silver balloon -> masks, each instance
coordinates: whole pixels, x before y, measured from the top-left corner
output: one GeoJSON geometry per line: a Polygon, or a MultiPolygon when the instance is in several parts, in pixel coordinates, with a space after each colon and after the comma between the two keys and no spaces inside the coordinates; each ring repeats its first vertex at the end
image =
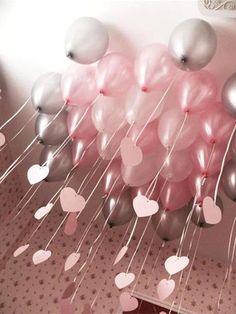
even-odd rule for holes
{"type": "Polygon", "coordinates": [[[180,237],[184,228],[188,215],[190,211],[189,206],[185,206],[185,207],[172,211],[166,211],[162,209],[159,209],[158,213],[152,216],[152,221],[153,227],[159,237],[164,241],[171,241],[176,239],[180,237]]]}
{"type": "Polygon", "coordinates": [[[223,88],[222,95],[222,100],[225,108],[232,117],[236,118],[236,73],[234,73],[226,82],[223,88]]]}
{"type": "Polygon", "coordinates": [[[72,168],[73,166],[72,157],[72,153],[70,144],[68,144],[58,153],[53,156],[53,155],[57,150],[59,146],[45,146],[42,151],[40,157],[40,164],[42,165],[45,163],[49,168],[50,169],[49,174],[45,180],[47,182],[61,181],[65,179],[72,168]]]}
{"type": "Polygon", "coordinates": [[[43,113],[38,115],[36,120],[35,123],[35,132],[38,137],[39,141],[44,145],[51,145],[55,146],[62,143],[68,136],[67,121],[67,112],[62,112],[56,117],[56,119],[54,115],[45,114],[43,113]]]}
{"type": "Polygon", "coordinates": [[[104,200],[103,211],[104,218],[107,219],[109,216],[108,223],[111,227],[116,226],[122,225],[127,223],[133,218],[134,214],[134,212],[132,204],[131,189],[127,189],[119,195],[119,193],[112,195],[106,199],[104,200]]]}
{"type": "Polygon", "coordinates": [[[223,189],[225,193],[231,200],[236,202],[236,161],[232,160],[230,160],[225,166],[223,172],[221,180],[221,184],[223,189]]]}
{"type": "MultiPolygon", "coordinates": [[[[202,206],[198,206],[198,204],[197,203],[194,207],[193,213],[191,217],[191,221],[196,225],[199,227],[204,228],[208,228],[213,226],[215,225],[209,224],[205,221],[203,210],[202,206]]],[[[220,207],[222,214],[223,212],[223,203],[220,197],[218,195],[216,202],[216,204],[220,207]]],[[[193,201],[193,199],[189,204],[190,210],[192,209],[193,201]]]]}
{"type": "Polygon", "coordinates": [[[31,95],[32,103],[35,109],[41,112],[49,114],[55,114],[63,107],[64,101],[61,90],[61,73],[48,72],[39,77],[34,84],[31,91],[31,95]]]}
{"type": "Polygon", "coordinates": [[[217,40],[215,32],[211,25],[202,19],[197,19],[195,18],[186,20],[178,25],[171,34],[169,42],[169,51],[177,67],[185,71],[195,71],[199,70],[207,65],[210,61],[214,55],[216,50],[217,44],[217,40]]]}
{"type": "Polygon", "coordinates": [[[75,61],[82,64],[89,64],[95,62],[103,57],[108,47],[109,41],[109,37],[105,25],[98,20],[94,18],[90,17],[82,17],[75,21],[69,28],[66,34],[65,43],[65,50],[66,56],[75,61]]]}

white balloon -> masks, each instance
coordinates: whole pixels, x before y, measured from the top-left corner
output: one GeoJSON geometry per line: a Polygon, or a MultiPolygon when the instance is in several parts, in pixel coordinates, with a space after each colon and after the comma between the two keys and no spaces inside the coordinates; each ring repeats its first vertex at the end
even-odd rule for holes
{"type": "Polygon", "coordinates": [[[89,64],[95,62],[103,57],[108,48],[109,40],[109,36],[105,25],[98,20],[94,18],[90,17],[82,17],[77,20],[71,25],[67,31],[65,41],[65,48],[66,56],[75,61],[82,64],[89,64]]]}

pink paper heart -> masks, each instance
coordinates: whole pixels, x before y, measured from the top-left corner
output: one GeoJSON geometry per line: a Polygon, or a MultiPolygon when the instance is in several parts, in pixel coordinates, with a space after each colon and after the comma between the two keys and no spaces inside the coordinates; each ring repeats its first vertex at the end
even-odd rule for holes
{"type": "Polygon", "coordinates": [[[123,311],[126,312],[132,311],[138,308],[138,300],[134,297],[131,296],[130,293],[126,292],[122,292],[120,296],[120,304],[123,311]]]}
{"type": "Polygon", "coordinates": [[[62,299],[67,299],[71,297],[75,291],[76,289],[76,284],[74,281],[70,283],[64,291],[62,295],[62,299]]]}
{"type": "Polygon", "coordinates": [[[21,246],[14,251],[13,256],[16,257],[20,255],[25,251],[28,249],[29,245],[30,244],[26,244],[26,245],[21,246]]]}
{"type": "Polygon", "coordinates": [[[158,283],[157,290],[158,298],[161,300],[165,300],[167,298],[171,295],[175,288],[175,281],[173,279],[167,280],[168,279],[163,279],[158,283]]]}
{"type": "Polygon", "coordinates": [[[189,263],[189,258],[185,256],[180,257],[176,256],[170,256],[165,262],[165,268],[167,272],[171,275],[173,275],[181,271],[187,267],[189,263]]]}
{"type": "Polygon", "coordinates": [[[48,176],[49,172],[49,168],[46,166],[41,166],[37,164],[35,164],[28,169],[27,176],[29,183],[32,185],[42,181],[43,180],[48,176]]]}
{"type": "Polygon", "coordinates": [[[0,147],[4,146],[4,145],[6,141],[5,135],[4,134],[0,132],[0,147]]]}
{"type": "Polygon", "coordinates": [[[135,145],[135,144],[131,138],[126,137],[122,139],[120,146],[120,150],[122,161],[125,166],[136,166],[141,163],[143,158],[143,154],[141,148],[135,145]]]}
{"type": "Polygon", "coordinates": [[[160,312],[158,313],[160,314],[168,314],[166,312],[162,311],[160,312]]]}
{"type": "Polygon", "coordinates": [[[123,246],[120,250],[117,256],[113,265],[115,265],[123,258],[126,253],[128,249],[128,246],[123,246]]]}
{"type": "Polygon", "coordinates": [[[118,289],[122,289],[128,286],[134,281],[135,277],[136,276],[132,273],[127,273],[121,272],[123,273],[119,273],[115,278],[115,283],[118,288],[118,289]]]}
{"type": "Polygon", "coordinates": [[[37,251],[36,251],[33,255],[32,259],[34,264],[36,265],[46,261],[47,260],[51,257],[52,253],[50,250],[39,250],[37,251]]]}
{"type": "Polygon", "coordinates": [[[133,200],[133,207],[138,217],[147,217],[153,215],[158,212],[159,208],[159,206],[157,202],[153,200],[149,200],[146,196],[139,194],[133,200]]]}
{"type": "Polygon", "coordinates": [[[204,198],[203,203],[203,213],[206,223],[214,225],[214,224],[218,224],[221,221],[222,217],[222,213],[220,208],[216,205],[214,201],[211,197],[208,196],[204,198]]]}
{"type": "Polygon", "coordinates": [[[67,258],[65,262],[64,269],[66,271],[67,271],[73,267],[78,261],[80,257],[80,253],[79,253],[74,252],[70,254],[67,258]]]}
{"type": "Polygon", "coordinates": [[[60,314],[74,314],[75,312],[75,307],[72,303],[71,304],[69,299],[68,299],[62,299],[61,302],[60,307],[61,305],[60,310],[60,314]]]}
{"type": "Polygon", "coordinates": [[[64,229],[64,233],[69,236],[73,235],[74,234],[76,230],[78,225],[77,218],[77,214],[75,213],[70,213],[66,221],[64,229]]]}
{"type": "Polygon", "coordinates": [[[70,213],[77,212],[81,212],[84,208],[86,204],[86,202],[83,196],[77,194],[75,190],[74,189],[69,187],[66,187],[62,189],[60,195],[60,200],[63,211],[68,212],[72,212],[70,213]]]}
{"type": "Polygon", "coordinates": [[[52,203],[48,203],[47,205],[40,208],[35,212],[34,217],[38,220],[39,220],[49,213],[53,207],[55,205],[52,203]]]}
{"type": "Polygon", "coordinates": [[[92,309],[90,305],[86,303],[84,306],[82,314],[93,314],[93,313],[92,309]]]}

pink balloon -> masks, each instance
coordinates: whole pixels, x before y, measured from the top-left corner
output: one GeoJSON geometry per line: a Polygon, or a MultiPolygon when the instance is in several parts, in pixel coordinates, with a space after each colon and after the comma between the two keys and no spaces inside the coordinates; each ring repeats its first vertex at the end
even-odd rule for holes
{"type": "Polygon", "coordinates": [[[200,138],[193,144],[191,151],[192,159],[195,170],[202,175],[208,175],[206,176],[212,175],[219,171],[222,161],[225,149],[225,146],[221,144],[222,145],[217,145],[213,146],[208,144],[200,138]]]}
{"type": "Polygon", "coordinates": [[[160,191],[163,184],[163,182],[162,178],[159,178],[157,184],[156,184],[154,189],[151,195],[150,194],[152,190],[153,184],[149,189],[151,182],[149,182],[141,186],[137,187],[133,187],[131,192],[132,198],[134,198],[138,195],[146,195],[147,192],[147,197],[149,197],[149,199],[156,200],[157,200],[160,194],[160,191]]]}
{"type": "Polygon", "coordinates": [[[211,102],[214,102],[216,98],[217,90],[215,79],[212,74],[211,74],[205,70],[194,72],[188,72],[182,75],[177,84],[176,89],[176,101],[184,113],[185,112],[194,113],[203,111],[203,110],[207,109],[207,105],[211,102]]]}
{"type": "MultiPolygon", "coordinates": [[[[193,166],[191,158],[189,158],[189,154],[190,155],[188,150],[182,150],[184,151],[179,151],[173,152],[169,158],[168,158],[164,168],[161,173],[161,176],[171,182],[179,182],[185,180],[191,173],[193,169],[193,166]]],[[[166,151],[166,155],[168,154],[166,151]]]]}
{"type": "Polygon", "coordinates": [[[163,94],[163,92],[159,90],[151,93],[146,93],[141,91],[137,85],[134,85],[131,89],[127,97],[126,104],[126,119],[130,125],[135,122],[136,125],[141,126],[145,124],[149,121],[150,122],[156,119],[159,117],[165,105],[165,101],[162,101],[159,105],[159,102],[163,94]],[[149,118],[152,114],[150,121],[149,118]]]}
{"type": "Polygon", "coordinates": [[[92,141],[87,139],[80,139],[78,138],[73,141],[72,149],[73,163],[74,165],[78,165],[78,167],[92,165],[97,160],[98,156],[98,154],[96,146],[96,141],[92,141]]]}
{"type": "Polygon", "coordinates": [[[105,56],[98,62],[96,78],[97,78],[97,85],[100,93],[106,96],[118,96],[124,94],[130,87],[133,81],[133,65],[130,59],[126,56],[120,53],[110,53],[105,56]]]}
{"type": "Polygon", "coordinates": [[[93,102],[93,100],[97,97],[98,93],[95,76],[95,67],[90,65],[82,65],[74,63],[72,64],[74,65],[67,69],[67,70],[62,76],[61,86],[64,99],[71,105],[73,106],[79,105],[79,106],[83,105],[87,105],[93,102]]]}
{"type": "Polygon", "coordinates": [[[191,199],[191,195],[188,184],[188,180],[184,180],[186,181],[178,182],[166,182],[166,183],[161,193],[161,197],[160,197],[163,207],[163,209],[171,211],[181,208],[187,204],[190,200],[191,199]]]}
{"type": "MultiPolygon", "coordinates": [[[[162,114],[159,121],[158,128],[158,135],[160,140],[162,144],[166,149],[170,149],[172,147],[182,123],[183,123],[184,117],[183,113],[180,111],[175,109],[171,109],[162,114]]],[[[183,129],[179,137],[175,146],[176,151],[185,149],[193,143],[197,137],[198,133],[198,127],[199,123],[196,116],[188,115],[183,129]]]]}
{"type": "Polygon", "coordinates": [[[176,71],[176,69],[165,45],[159,44],[151,44],[143,48],[136,57],[134,67],[135,77],[141,90],[144,92],[148,92],[165,88],[169,85],[176,71]]]}
{"type": "Polygon", "coordinates": [[[229,137],[232,131],[235,122],[234,121],[225,111],[221,110],[220,106],[221,105],[216,103],[215,107],[217,107],[217,109],[207,111],[201,114],[200,127],[200,131],[203,138],[207,143],[221,143],[226,141],[229,137]]]}
{"type": "Polygon", "coordinates": [[[98,131],[103,132],[114,132],[124,126],[126,122],[125,119],[125,108],[124,110],[125,98],[123,97],[99,97],[93,106],[92,113],[92,119],[95,126],[98,131]]]}
{"type": "Polygon", "coordinates": [[[78,106],[76,107],[71,107],[67,117],[67,126],[69,134],[72,138],[85,138],[90,139],[95,137],[97,133],[97,131],[93,124],[91,116],[91,111],[93,110],[89,107],[88,111],[85,116],[83,116],[85,112],[88,109],[85,107],[78,106]]]}
{"type": "Polygon", "coordinates": [[[121,192],[121,191],[125,184],[121,176],[121,161],[119,160],[114,160],[109,167],[104,176],[102,181],[103,195],[106,195],[112,192],[112,193],[121,192]]]}

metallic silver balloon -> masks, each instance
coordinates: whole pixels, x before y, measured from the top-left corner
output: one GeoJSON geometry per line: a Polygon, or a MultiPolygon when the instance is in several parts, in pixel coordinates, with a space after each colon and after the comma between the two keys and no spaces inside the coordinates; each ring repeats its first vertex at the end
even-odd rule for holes
{"type": "Polygon", "coordinates": [[[169,42],[169,51],[177,67],[185,71],[195,71],[199,70],[207,65],[210,61],[214,55],[216,50],[217,44],[217,40],[215,32],[211,25],[205,21],[201,19],[194,18],[186,20],[178,25],[171,34],[169,42]]]}
{"type": "Polygon", "coordinates": [[[225,193],[231,200],[236,202],[236,161],[232,160],[231,160],[225,165],[221,180],[221,184],[223,189],[225,193]]]}
{"type": "Polygon", "coordinates": [[[153,227],[159,237],[164,241],[171,241],[176,239],[180,237],[182,233],[184,227],[190,210],[188,206],[183,206],[185,207],[172,211],[166,211],[162,209],[159,210],[158,213],[152,216],[152,221],[153,227]]]}
{"type": "Polygon", "coordinates": [[[68,136],[67,121],[67,112],[62,112],[56,117],[56,119],[54,115],[45,114],[43,113],[38,115],[36,120],[35,123],[35,132],[38,137],[39,141],[44,145],[51,145],[55,146],[62,143],[68,136]]]}
{"type": "Polygon", "coordinates": [[[106,199],[104,200],[103,213],[105,220],[109,217],[108,222],[108,223],[111,227],[116,226],[122,225],[127,223],[133,218],[134,214],[134,210],[132,204],[131,189],[126,190],[120,194],[119,193],[115,193],[110,195],[106,201],[106,199]]]}
{"type": "MultiPolygon", "coordinates": [[[[199,227],[204,228],[208,228],[214,226],[214,225],[206,223],[203,212],[203,208],[197,204],[194,207],[193,213],[191,217],[191,221],[196,225],[199,227]]],[[[223,212],[223,203],[220,197],[218,195],[216,202],[216,204],[220,207],[222,214],[223,212]]],[[[190,211],[192,209],[193,201],[193,199],[189,204],[190,211]]]]}
{"type": "Polygon", "coordinates": [[[236,118],[236,73],[234,73],[226,82],[223,88],[222,93],[222,101],[226,110],[227,110],[230,115],[234,118],[236,118]]]}
{"type": "Polygon", "coordinates": [[[67,176],[68,172],[69,173],[73,166],[72,157],[71,145],[69,144],[68,144],[58,153],[53,156],[53,155],[57,150],[59,146],[45,146],[42,151],[40,157],[40,164],[42,165],[45,163],[49,168],[50,169],[49,174],[45,180],[47,182],[64,181],[67,176]]]}
{"type": "Polygon", "coordinates": [[[109,37],[105,25],[98,20],[94,18],[90,17],[82,17],[75,21],[69,28],[66,34],[65,43],[65,50],[66,56],[75,61],[82,64],[89,64],[97,61],[102,58],[107,50],[109,42],[109,37]]]}
{"type": "Polygon", "coordinates": [[[62,95],[61,88],[61,73],[48,72],[39,77],[34,84],[31,91],[31,95],[32,103],[35,109],[41,112],[49,114],[55,114],[61,109],[65,102],[62,95]]]}

